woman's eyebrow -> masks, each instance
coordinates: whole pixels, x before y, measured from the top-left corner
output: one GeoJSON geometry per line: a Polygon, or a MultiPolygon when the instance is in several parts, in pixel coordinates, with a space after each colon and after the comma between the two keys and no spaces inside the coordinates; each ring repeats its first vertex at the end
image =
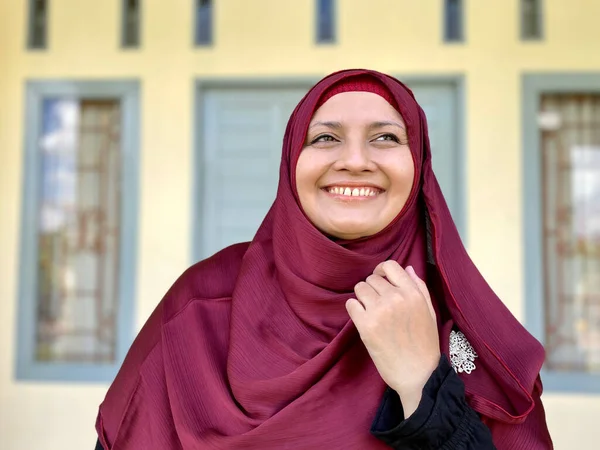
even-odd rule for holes
{"type": "Polygon", "coordinates": [[[312,123],[309,127],[309,129],[311,129],[318,126],[324,126],[328,128],[333,129],[339,130],[339,129],[343,128],[341,122],[329,121],[319,121],[312,123]]]}
{"type": "MultiPolygon", "coordinates": [[[[319,126],[323,126],[332,129],[338,130],[343,128],[342,122],[332,121],[316,121],[309,126],[309,130],[315,127],[319,126]]],[[[405,128],[402,123],[391,121],[377,121],[370,124],[369,127],[370,129],[381,128],[388,126],[393,126],[404,130],[405,128]]]]}
{"type": "Polygon", "coordinates": [[[402,124],[397,122],[391,121],[378,121],[370,124],[369,128],[373,129],[376,128],[382,128],[386,126],[393,126],[405,130],[405,126],[402,124]]]}

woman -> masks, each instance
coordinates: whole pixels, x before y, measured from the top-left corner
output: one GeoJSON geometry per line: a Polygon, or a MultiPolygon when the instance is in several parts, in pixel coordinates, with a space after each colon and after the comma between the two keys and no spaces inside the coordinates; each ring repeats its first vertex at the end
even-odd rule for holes
{"type": "Polygon", "coordinates": [[[542,347],[520,325],[487,285],[465,252],[432,170],[425,115],[408,88],[390,76],[367,70],[347,70],[330,75],[314,86],[294,110],[286,129],[277,198],[252,242],[234,245],[189,268],[171,288],[140,333],[100,408],[97,424],[100,449],[384,449],[552,449],[540,396],[542,389],[538,374],[544,358],[542,347]]]}

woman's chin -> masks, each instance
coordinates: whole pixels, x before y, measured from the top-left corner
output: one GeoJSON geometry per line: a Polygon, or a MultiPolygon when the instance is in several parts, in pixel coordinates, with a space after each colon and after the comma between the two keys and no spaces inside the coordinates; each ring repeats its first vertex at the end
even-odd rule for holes
{"type": "Polygon", "coordinates": [[[340,226],[331,227],[326,233],[335,238],[343,240],[353,240],[363,238],[377,233],[377,230],[374,230],[372,226],[366,226],[363,224],[344,224],[340,226]]]}

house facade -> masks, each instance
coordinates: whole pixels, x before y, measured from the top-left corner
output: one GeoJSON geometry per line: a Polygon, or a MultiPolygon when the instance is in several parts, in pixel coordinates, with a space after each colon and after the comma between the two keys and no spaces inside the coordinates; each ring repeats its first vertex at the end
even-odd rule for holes
{"type": "Polygon", "coordinates": [[[600,36],[597,25],[600,3],[592,0],[493,0],[489,1],[329,0],[174,0],[167,2],[132,0],[0,0],[0,299],[0,448],[7,450],[93,448],[96,410],[131,341],[170,285],[188,266],[231,243],[251,239],[275,195],[283,131],[292,109],[308,89],[325,74],[345,68],[372,68],[397,76],[411,87],[428,116],[435,172],[471,257],[506,305],[546,347],[548,354],[543,376],[548,424],[558,449],[593,448],[600,407],[600,36]]]}

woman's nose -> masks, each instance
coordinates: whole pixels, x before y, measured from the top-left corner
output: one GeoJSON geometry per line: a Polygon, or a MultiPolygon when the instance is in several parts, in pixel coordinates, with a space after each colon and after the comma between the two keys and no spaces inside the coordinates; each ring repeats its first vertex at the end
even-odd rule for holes
{"type": "Polygon", "coordinates": [[[367,143],[358,141],[346,142],[341,152],[337,165],[338,170],[346,170],[354,172],[361,172],[367,170],[372,170],[374,163],[372,162],[367,143]]]}

